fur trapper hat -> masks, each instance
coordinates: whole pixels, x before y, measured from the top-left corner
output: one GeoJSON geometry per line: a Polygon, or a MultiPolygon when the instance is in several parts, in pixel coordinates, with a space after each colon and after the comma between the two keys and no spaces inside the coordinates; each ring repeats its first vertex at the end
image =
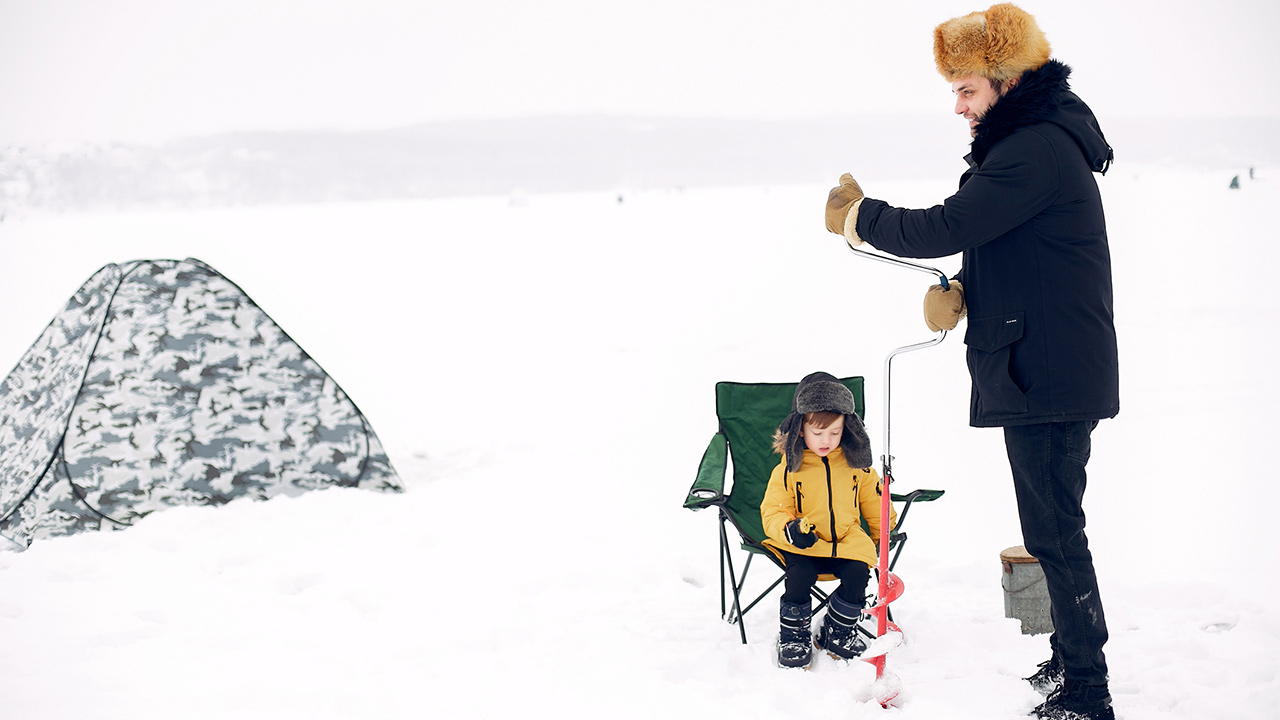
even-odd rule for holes
{"type": "Polygon", "coordinates": [[[1005,3],[994,5],[984,12],[975,12],[965,16],[951,19],[937,26],[934,33],[934,51],[937,70],[950,82],[973,74],[1001,82],[1020,77],[1027,71],[1037,69],[1049,61],[1051,49],[1049,43],[1032,16],[1013,4],[1005,3]]]}
{"type": "Polygon", "coordinates": [[[806,446],[803,435],[803,427],[805,415],[812,412],[832,412],[844,415],[844,426],[840,446],[849,465],[855,468],[868,468],[873,464],[869,440],[863,425],[856,412],[853,395],[836,377],[824,372],[817,372],[806,376],[798,385],[792,402],[792,411],[779,427],[775,439],[775,448],[781,450],[786,459],[788,471],[794,472],[799,470],[806,446]]]}

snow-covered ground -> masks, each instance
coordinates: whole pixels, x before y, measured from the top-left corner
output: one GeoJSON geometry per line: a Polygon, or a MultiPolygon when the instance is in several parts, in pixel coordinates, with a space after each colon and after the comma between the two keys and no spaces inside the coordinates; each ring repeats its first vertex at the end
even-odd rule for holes
{"type": "MultiPolygon", "coordinates": [[[[883,356],[892,348],[928,338],[918,308],[929,277],[857,258],[821,227],[826,185],[605,193],[11,218],[0,224],[0,364],[11,367],[75,288],[102,264],[132,259],[198,256],[238,283],[338,380],[370,418],[410,491],[398,496],[351,490],[158,513],[126,531],[38,541],[26,552],[0,552],[0,716],[7,718],[202,718],[643,717],[880,718],[887,712],[868,700],[874,669],[823,658],[810,673],[774,667],[774,600],[747,616],[748,645],[720,618],[715,515],[679,507],[715,424],[712,386],[718,380],[793,381],[816,369],[868,377],[868,431],[882,451],[883,356]]],[[[1125,719],[1273,718],[1280,703],[1280,602],[1276,595],[1278,478],[1269,450],[1276,435],[1280,174],[1261,167],[1257,180],[1228,191],[1231,173],[1119,165],[1102,181],[1113,252],[1122,370],[1122,414],[1096,431],[1086,509],[1112,636],[1107,650],[1118,717],[1125,719]]],[[[960,331],[938,346],[894,361],[893,449],[899,489],[944,488],[944,499],[911,511],[910,542],[899,567],[907,592],[894,606],[909,643],[888,658],[906,691],[889,715],[909,720],[1020,718],[1040,699],[1021,679],[1048,655],[1046,636],[1025,636],[1004,616],[998,552],[1021,542],[1000,432],[967,428],[968,383],[960,331]]],[[[929,206],[951,193],[955,178],[901,183],[858,177],[870,195],[904,205],[929,206]]]]}

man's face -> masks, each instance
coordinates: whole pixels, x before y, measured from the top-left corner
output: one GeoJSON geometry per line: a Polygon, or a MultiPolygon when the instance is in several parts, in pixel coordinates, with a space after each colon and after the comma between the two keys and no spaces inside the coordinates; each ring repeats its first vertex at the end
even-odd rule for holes
{"type": "Polygon", "coordinates": [[[976,126],[986,112],[999,99],[1000,94],[986,78],[976,75],[972,75],[955,80],[952,84],[952,89],[957,98],[955,113],[962,115],[968,120],[972,135],[976,126]]]}

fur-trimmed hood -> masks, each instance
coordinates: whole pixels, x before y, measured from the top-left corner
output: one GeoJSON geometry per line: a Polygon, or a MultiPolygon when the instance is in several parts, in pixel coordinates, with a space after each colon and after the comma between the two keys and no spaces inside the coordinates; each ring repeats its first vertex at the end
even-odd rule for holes
{"type": "Polygon", "coordinates": [[[832,375],[824,372],[816,372],[807,376],[798,384],[792,403],[792,411],[779,427],[775,435],[774,446],[784,455],[789,472],[799,471],[806,447],[803,435],[804,416],[811,412],[835,412],[844,415],[844,426],[840,446],[848,464],[855,468],[870,468],[873,463],[869,440],[864,427],[856,412],[852,393],[832,375]]]}
{"type": "Polygon", "coordinates": [[[1069,88],[1070,67],[1056,60],[1050,60],[1038,69],[1025,72],[1016,85],[990,107],[975,126],[969,161],[976,166],[981,166],[991,148],[1021,128],[1049,121],[1060,127],[1074,139],[1093,171],[1105,174],[1113,158],[1113,152],[1091,110],[1069,88]]]}

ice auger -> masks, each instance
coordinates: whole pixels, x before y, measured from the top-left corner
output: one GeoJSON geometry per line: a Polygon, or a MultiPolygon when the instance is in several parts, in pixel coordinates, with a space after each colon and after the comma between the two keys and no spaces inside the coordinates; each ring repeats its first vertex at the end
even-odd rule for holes
{"type": "MultiPolygon", "coordinates": [[[[881,523],[877,569],[878,587],[876,602],[863,611],[876,619],[877,634],[861,657],[876,667],[876,683],[873,691],[875,699],[883,706],[888,707],[901,691],[901,684],[896,675],[886,669],[886,654],[901,644],[904,638],[901,629],[889,619],[889,605],[903,594],[904,586],[900,578],[889,571],[889,523],[881,523]]],[[[897,348],[890,352],[885,361],[883,420],[884,432],[880,496],[882,518],[890,517],[891,488],[893,480],[891,444],[891,379],[892,361],[898,355],[938,345],[946,338],[947,330],[942,330],[929,341],[897,348]]],[[[874,260],[927,273],[938,277],[943,290],[950,289],[950,284],[945,274],[934,268],[863,250],[850,245],[849,249],[856,254],[874,260]]]]}

